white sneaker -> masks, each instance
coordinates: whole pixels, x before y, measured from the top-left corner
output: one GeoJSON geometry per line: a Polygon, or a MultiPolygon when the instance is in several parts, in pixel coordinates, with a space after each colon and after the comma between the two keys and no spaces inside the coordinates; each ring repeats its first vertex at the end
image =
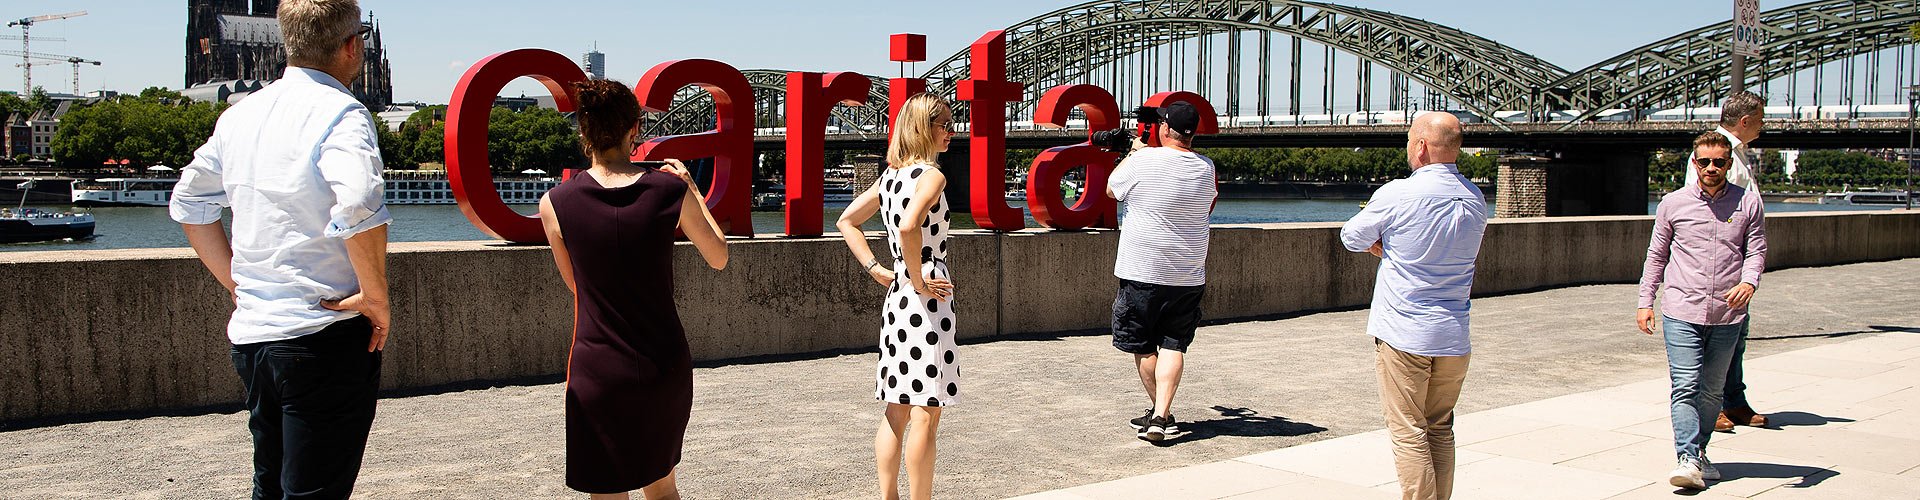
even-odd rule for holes
{"type": "Polygon", "coordinates": [[[1705,485],[1701,463],[1698,459],[1690,457],[1681,457],[1678,461],[1677,467],[1670,474],[1669,482],[1672,486],[1696,490],[1705,489],[1705,485]]]}
{"type": "Polygon", "coordinates": [[[1702,466],[1702,479],[1710,481],[1718,481],[1722,479],[1722,474],[1704,455],[1699,459],[1702,466]]]}

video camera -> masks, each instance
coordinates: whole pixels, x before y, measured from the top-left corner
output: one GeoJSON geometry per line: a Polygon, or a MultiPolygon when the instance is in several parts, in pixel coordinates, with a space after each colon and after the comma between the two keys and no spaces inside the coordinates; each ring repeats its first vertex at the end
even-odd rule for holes
{"type": "MultiPolygon", "coordinates": [[[[1136,131],[1132,131],[1125,129],[1115,129],[1095,132],[1091,138],[1090,143],[1104,148],[1111,152],[1124,154],[1131,150],[1136,131]]],[[[1157,125],[1162,121],[1157,108],[1146,106],[1140,106],[1134,110],[1134,117],[1137,123],[1137,133],[1150,145],[1157,144],[1158,140],[1154,136],[1157,125]]]]}

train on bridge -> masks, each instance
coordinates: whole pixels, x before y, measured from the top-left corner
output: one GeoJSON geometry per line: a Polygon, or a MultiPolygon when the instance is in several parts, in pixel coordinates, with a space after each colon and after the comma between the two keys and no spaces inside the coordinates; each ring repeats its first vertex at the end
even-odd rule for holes
{"type": "MultiPolygon", "coordinates": [[[[1466,124],[1489,123],[1486,118],[1466,110],[1428,111],[1389,110],[1326,114],[1278,115],[1233,115],[1220,117],[1221,127],[1255,127],[1405,125],[1415,118],[1429,113],[1440,112],[1453,114],[1466,124]]],[[[1909,108],[1904,105],[1827,105],[1823,106],[1769,106],[1764,108],[1764,119],[1774,122],[1791,121],[1900,120],[1909,119],[1909,108]]],[[[1609,109],[1601,111],[1585,121],[1591,123],[1674,122],[1710,122],[1719,120],[1721,107],[1691,107],[1683,108],[1638,110],[1628,109],[1609,109]]],[[[1504,123],[1567,123],[1584,114],[1585,110],[1550,111],[1542,120],[1535,121],[1523,110],[1496,111],[1494,118],[1504,123]]],[[[825,129],[828,135],[884,133],[871,125],[851,127],[831,121],[825,129]]],[[[1009,121],[1006,126],[1009,131],[1047,130],[1032,121],[1009,121]]],[[[754,130],[756,136],[784,136],[786,127],[759,127],[754,130]]],[[[1086,129],[1086,120],[1077,118],[1068,120],[1066,129],[1086,129]]],[[[969,124],[961,122],[954,125],[958,132],[966,132],[969,124]]]]}

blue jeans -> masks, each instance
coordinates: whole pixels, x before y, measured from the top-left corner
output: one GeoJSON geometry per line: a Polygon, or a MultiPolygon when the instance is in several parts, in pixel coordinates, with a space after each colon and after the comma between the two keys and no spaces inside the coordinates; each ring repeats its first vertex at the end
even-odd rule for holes
{"type": "Polygon", "coordinates": [[[1663,325],[1672,386],[1670,404],[1676,454],[1686,457],[1701,457],[1713,430],[1713,424],[1721,407],[1725,380],[1745,328],[1745,322],[1728,325],[1698,325],[1663,316],[1663,325]]]}

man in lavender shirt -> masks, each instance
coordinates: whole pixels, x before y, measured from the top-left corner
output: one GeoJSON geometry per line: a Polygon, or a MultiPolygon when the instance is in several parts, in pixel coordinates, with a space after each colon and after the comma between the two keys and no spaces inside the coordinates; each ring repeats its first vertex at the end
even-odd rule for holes
{"type": "Polygon", "coordinates": [[[1718,480],[1720,475],[1704,455],[1721,402],[1728,368],[1748,321],[1747,308],[1763,272],[1766,247],[1763,204],[1758,194],[1726,181],[1733,147],[1726,137],[1714,131],[1697,137],[1691,167],[1697,171],[1699,181],[1666,195],[1659,204],[1640,286],[1636,326],[1650,336],[1654,330],[1654,300],[1664,285],[1666,292],[1660,302],[1671,382],[1670,408],[1678,463],[1668,482],[1677,488],[1704,489],[1707,480],[1718,480]]]}

